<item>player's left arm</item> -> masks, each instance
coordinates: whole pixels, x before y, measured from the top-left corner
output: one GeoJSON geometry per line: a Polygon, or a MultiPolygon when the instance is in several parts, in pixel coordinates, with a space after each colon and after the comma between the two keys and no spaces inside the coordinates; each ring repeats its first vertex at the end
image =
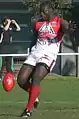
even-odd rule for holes
{"type": "Polygon", "coordinates": [[[30,53],[32,48],[36,43],[38,34],[36,30],[35,29],[34,27],[33,29],[33,35],[32,40],[30,46],[30,53]]]}
{"type": "Polygon", "coordinates": [[[64,33],[72,33],[75,29],[75,25],[72,25],[71,21],[70,24],[67,20],[61,19],[61,26],[64,33]]]}

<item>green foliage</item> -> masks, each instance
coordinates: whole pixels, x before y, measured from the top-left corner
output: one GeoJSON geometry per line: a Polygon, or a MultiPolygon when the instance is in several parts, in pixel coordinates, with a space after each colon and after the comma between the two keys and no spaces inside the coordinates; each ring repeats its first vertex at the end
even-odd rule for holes
{"type": "MultiPolygon", "coordinates": [[[[36,15],[38,13],[40,2],[41,4],[42,0],[28,0],[30,1],[26,0],[22,0],[22,2],[27,6],[25,7],[29,10],[27,11],[34,12],[36,15]]],[[[54,2],[55,6],[56,9],[60,9],[66,7],[64,8],[69,8],[71,3],[71,0],[51,0],[49,1],[54,2]]],[[[43,0],[43,1],[44,1],[45,0],[43,0]]]]}
{"type": "MultiPolygon", "coordinates": [[[[55,7],[54,5],[55,9],[55,11],[58,15],[62,16],[66,19],[68,20],[71,19],[71,15],[72,15],[70,10],[71,8],[71,0],[50,0],[53,4],[54,2],[55,7]]],[[[46,1],[44,0],[22,0],[23,4],[27,5],[26,6],[26,10],[27,8],[28,12],[32,13],[33,17],[34,16],[38,15],[39,11],[39,7],[41,2],[46,1]]],[[[34,19],[31,20],[34,21],[34,19]]]]}

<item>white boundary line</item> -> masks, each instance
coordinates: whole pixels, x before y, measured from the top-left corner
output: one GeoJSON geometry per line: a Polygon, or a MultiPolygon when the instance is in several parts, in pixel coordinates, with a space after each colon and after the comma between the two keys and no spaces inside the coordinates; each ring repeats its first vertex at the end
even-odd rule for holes
{"type": "MultiPolygon", "coordinates": [[[[75,106],[69,107],[71,106],[67,107],[66,106],[66,105],[63,107],[59,107],[59,104],[67,104],[68,105],[75,104],[73,105],[77,104],[76,105],[78,104],[73,101],[58,101],[54,102],[57,103],[58,104],[58,108],[57,106],[55,107],[56,106],[53,107],[52,105],[53,109],[51,109],[52,112],[53,110],[57,112],[63,111],[67,110],[68,111],[74,110],[75,112],[78,108],[79,111],[79,106],[77,107],[78,106],[73,107],[75,106]]],[[[3,106],[3,104],[12,104],[12,105],[16,104],[14,105],[19,104],[26,104],[28,102],[26,101],[17,101],[19,102],[11,101],[0,101],[0,104],[2,104],[1,106],[3,106]]],[[[41,104],[52,104],[53,102],[54,101],[42,101],[41,104]]],[[[48,112],[49,110],[50,109],[42,109],[42,112],[48,112]]],[[[8,105],[6,105],[6,106],[7,106],[8,105]]],[[[38,109],[38,111],[39,111],[39,110],[38,109]]],[[[41,113],[40,112],[40,114],[41,114],[41,113]]]]}
{"type": "MultiPolygon", "coordinates": [[[[0,101],[0,104],[6,103],[7,104],[13,103],[11,104],[15,103],[14,104],[16,103],[17,104],[23,104],[28,102],[26,101],[0,101]]],[[[75,102],[73,101],[55,101],[55,103],[62,104],[70,104],[74,103],[75,105],[75,102]]],[[[52,101],[41,101],[41,103],[46,104],[52,104],[54,102],[52,101]]]]}
{"type": "MultiPolygon", "coordinates": [[[[29,51],[27,54],[0,54],[0,56],[11,56],[15,57],[20,56],[18,57],[28,56],[29,55],[29,51]]],[[[79,53],[59,53],[56,55],[66,55],[64,56],[69,55],[71,56],[72,55],[79,55],[79,53]]]]}
{"type": "Polygon", "coordinates": [[[20,56],[18,57],[27,56],[30,54],[26,53],[28,54],[0,54],[0,56],[10,56],[17,57],[20,56]]]}

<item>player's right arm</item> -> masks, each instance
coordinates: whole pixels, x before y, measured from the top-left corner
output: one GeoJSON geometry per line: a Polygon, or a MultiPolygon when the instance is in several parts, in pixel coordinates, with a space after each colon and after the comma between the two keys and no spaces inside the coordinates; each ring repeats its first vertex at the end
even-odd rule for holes
{"type": "Polygon", "coordinates": [[[30,52],[32,48],[36,43],[38,34],[34,26],[33,31],[33,35],[30,46],[30,52]]]}

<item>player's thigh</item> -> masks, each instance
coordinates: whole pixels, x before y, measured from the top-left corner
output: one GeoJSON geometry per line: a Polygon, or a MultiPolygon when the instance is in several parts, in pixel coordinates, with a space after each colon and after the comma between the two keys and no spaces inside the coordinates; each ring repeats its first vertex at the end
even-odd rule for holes
{"type": "Polygon", "coordinates": [[[17,82],[20,84],[25,84],[27,81],[32,72],[33,72],[34,66],[27,64],[23,64],[18,74],[17,78],[17,82]]]}
{"type": "Polygon", "coordinates": [[[46,67],[48,67],[46,64],[42,63],[38,63],[36,66],[36,67],[33,74],[33,83],[32,81],[33,85],[39,85],[41,80],[46,76],[49,72],[46,67]]]}
{"type": "Polygon", "coordinates": [[[25,61],[19,72],[18,77],[18,79],[26,80],[25,79],[27,80],[30,75],[35,67],[36,65],[36,61],[33,56],[34,55],[29,55],[25,61]]]}

